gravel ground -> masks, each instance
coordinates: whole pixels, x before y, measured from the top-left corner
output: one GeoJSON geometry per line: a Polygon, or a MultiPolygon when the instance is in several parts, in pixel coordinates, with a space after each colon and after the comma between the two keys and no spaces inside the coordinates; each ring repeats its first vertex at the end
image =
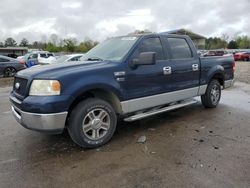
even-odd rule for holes
{"type": "Polygon", "coordinates": [[[250,84],[235,82],[234,87],[223,91],[220,105],[215,109],[204,109],[200,103],[181,109],[157,115],[143,120],[130,123],[122,122],[118,124],[117,130],[111,141],[103,147],[91,150],[84,150],[75,145],[67,134],[59,135],[47,135],[25,129],[15,121],[11,113],[8,98],[11,87],[0,88],[0,188],[41,187],[65,188],[69,187],[110,188],[114,187],[133,188],[141,188],[190,187],[205,188],[209,187],[216,188],[247,188],[250,184],[250,124],[250,84]]]}
{"type": "Polygon", "coordinates": [[[236,80],[241,81],[239,82],[244,82],[250,84],[250,62],[236,62],[236,71],[235,76],[236,80]]]}
{"type": "Polygon", "coordinates": [[[13,78],[1,78],[0,76],[0,87],[7,87],[12,85],[13,83],[13,78]]]}

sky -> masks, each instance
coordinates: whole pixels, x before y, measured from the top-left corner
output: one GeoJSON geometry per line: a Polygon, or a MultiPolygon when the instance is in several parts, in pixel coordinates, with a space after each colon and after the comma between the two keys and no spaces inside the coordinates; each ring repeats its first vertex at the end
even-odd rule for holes
{"type": "Polygon", "coordinates": [[[237,35],[250,35],[250,0],[216,0],[212,1],[206,0],[173,0],[171,1],[165,0],[74,0],[1,0],[0,17],[0,41],[4,41],[8,37],[12,37],[18,41],[26,37],[30,42],[37,41],[48,41],[51,34],[55,34],[62,38],[68,38],[73,37],[80,41],[89,38],[94,40],[101,41],[109,37],[128,34],[136,30],[149,30],[153,32],[162,32],[177,29],[184,28],[208,37],[213,36],[219,36],[226,34],[233,38],[237,35]]]}

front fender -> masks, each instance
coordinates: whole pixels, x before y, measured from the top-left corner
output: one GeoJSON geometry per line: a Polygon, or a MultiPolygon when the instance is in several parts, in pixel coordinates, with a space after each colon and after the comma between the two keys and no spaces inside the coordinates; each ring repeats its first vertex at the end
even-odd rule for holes
{"type": "Polygon", "coordinates": [[[96,89],[100,89],[112,92],[113,93],[122,101],[123,99],[122,90],[120,86],[114,78],[111,78],[107,76],[100,76],[92,75],[94,76],[89,76],[82,79],[76,80],[68,85],[67,89],[63,92],[66,92],[64,93],[70,95],[75,98],[90,90],[96,89]]]}

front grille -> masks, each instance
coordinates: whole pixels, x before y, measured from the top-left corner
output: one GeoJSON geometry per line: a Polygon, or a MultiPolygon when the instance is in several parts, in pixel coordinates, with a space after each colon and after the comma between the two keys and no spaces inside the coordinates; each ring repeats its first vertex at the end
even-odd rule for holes
{"type": "Polygon", "coordinates": [[[15,77],[13,88],[14,92],[19,95],[24,97],[26,93],[26,91],[28,80],[23,78],[15,77]]]}

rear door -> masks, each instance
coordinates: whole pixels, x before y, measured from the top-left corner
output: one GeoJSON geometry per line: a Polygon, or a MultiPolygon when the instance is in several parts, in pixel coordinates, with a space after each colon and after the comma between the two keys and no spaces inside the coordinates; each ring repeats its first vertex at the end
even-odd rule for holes
{"type": "Polygon", "coordinates": [[[195,94],[197,94],[199,89],[200,69],[200,61],[198,55],[197,57],[197,53],[193,53],[194,50],[196,50],[194,46],[188,45],[191,44],[191,40],[188,39],[184,37],[175,37],[165,36],[161,38],[163,38],[164,44],[168,50],[170,55],[170,59],[169,66],[166,68],[169,70],[171,77],[172,83],[171,87],[171,91],[177,91],[186,90],[188,89],[190,95],[195,94]]]}

